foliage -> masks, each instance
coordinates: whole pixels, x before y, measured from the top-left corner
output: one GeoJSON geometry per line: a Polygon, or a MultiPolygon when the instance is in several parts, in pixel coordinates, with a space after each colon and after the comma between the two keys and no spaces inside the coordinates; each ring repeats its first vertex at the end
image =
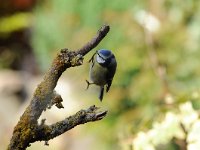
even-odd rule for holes
{"type": "Polygon", "coordinates": [[[9,17],[1,18],[0,21],[0,33],[3,34],[10,33],[14,31],[29,27],[30,23],[29,24],[30,20],[29,22],[31,15],[28,13],[18,13],[9,17]]]}
{"type": "Polygon", "coordinates": [[[200,149],[199,148],[200,143],[199,139],[199,135],[200,123],[198,112],[196,111],[192,108],[192,104],[190,102],[186,102],[186,103],[180,105],[178,110],[176,111],[178,112],[167,112],[163,121],[161,122],[154,122],[153,124],[153,128],[146,132],[147,133],[140,131],[134,139],[132,145],[133,143],[133,149],[136,150],[153,150],[158,149],[164,146],[169,148],[170,147],[174,147],[171,145],[175,145],[181,149],[181,146],[186,146],[188,150],[200,149]],[[186,145],[178,145],[179,143],[175,141],[178,139],[184,141],[188,144],[186,145]]]}
{"type": "MultiPolygon", "coordinates": [[[[109,2],[105,0],[98,1],[88,0],[84,1],[78,0],[70,0],[66,1],[62,0],[50,0],[44,2],[36,8],[34,12],[35,16],[33,38],[33,46],[38,59],[43,69],[47,68],[51,56],[55,55],[55,49],[66,47],[73,49],[79,47],[92,36],[96,29],[102,24],[107,23],[111,26],[111,31],[107,37],[98,48],[105,48],[112,49],[115,54],[118,61],[118,69],[110,93],[103,103],[108,106],[110,110],[107,119],[100,125],[95,126],[95,130],[89,125],[90,131],[97,132],[96,128],[103,132],[98,132],[98,139],[97,144],[104,145],[103,149],[116,149],[125,141],[131,137],[136,135],[143,137],[156,128],[161,128],[163,124],[170,119],[179,122],[177,115],[182,114],[181,110],[176,110],[184,102],[190,101],[191,95],[200,89],[200,73],[199,69],[200,63],[199,59],[200,53],[199,49],[200,29],[199,31],[200,20],[198,16],[200,15],[200,1],[188,0],[180,3],[179,0],[152,1],[110,0],[109,2]],[[157,123],[159,119],[165,121],[162,123],[157,123]]],[[[170,142],[171,138],[174,133],[168,136],[165,131],[163,136],[167,137],[164,143],[170,142]]],[[[199,109],[200,103],[196,100],[192,102],[195,109],[199,109]]],[[[170,144],[170,149],[178,149],[176,144],[170,144]]],[[[168,125],[170,131],[180,127],[168,125]]],[[[130,142],[125,142],[128,145],[132,145],[132,137],[130,142]]],[[[160,136],[153,139],[158,141],[160,136]]],[[[83,76],[87,76],[87,69],[83,76]]],[[[148,145],[149,140],[145,137],[148,145]]],[[[195,110],[190,109],[192,113],[195,110]]]]}

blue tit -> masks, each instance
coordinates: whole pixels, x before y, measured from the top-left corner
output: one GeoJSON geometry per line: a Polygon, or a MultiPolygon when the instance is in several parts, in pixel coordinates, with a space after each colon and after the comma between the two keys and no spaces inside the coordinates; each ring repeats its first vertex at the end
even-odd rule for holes
{"type": "Polygon", "coordinates": [[[114,55],[110,50],[102,49],[96,52],[89,61],[91,63],[90,68],[89,74],[91,82],[90,82],[86,80],[87,84],[87,90],[89,87],[89,85],[94,84],[98,86],[100,86],[100,92],[99,97],[100,101],[102,101],[104,93],[104,86],[106,86],[106,92],[108,92],[112,83],[112,81],[116,71],[117,63],[114,55]]]}

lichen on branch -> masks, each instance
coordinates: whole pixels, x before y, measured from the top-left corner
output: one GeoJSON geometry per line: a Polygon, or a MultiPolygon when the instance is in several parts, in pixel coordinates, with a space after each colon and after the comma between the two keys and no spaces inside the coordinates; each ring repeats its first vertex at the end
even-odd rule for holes
{"type": "Polygon", "coordinates": [[[59,102],[56,104],[61,104],[62,99],[59,95],[55,93],[54,89],[56,86],[58,80],[64,71],[69,68],[79,66],[83,64],[83,59],[85,55],[98,45],[105,36],[106,36],[110,29],[108,25],[103,25],[97,33],[95,37],[81,48],[75,51],[70,51],[66,48],[61,50],[56,57],[53,62],[50,68],[45,75],[43,80],[37,87],[33,95],[33,97],[29,105],[24,112],[14,129],[12,137],[8,146],[8,150],[23,150],[27,148],[32,143],[36,141],[47,141],[56,137],[60,135],[74,127],[80,124],[83,124],[88,122],[100,120],[106,116],[107,111],[97,111],[98,107],[92,106],[86,110],[82,110],[78,111],[75,115],[69,117],[61,121],[51,125],[45,125],[45,123],[41,124],[38,123],[38,120],[42,113],[44,111],[50,106],[52,105],[52,100],[55,100],[56,97],[59,102]],[[44,135],[40,136],[42,132],[44,135]]]}

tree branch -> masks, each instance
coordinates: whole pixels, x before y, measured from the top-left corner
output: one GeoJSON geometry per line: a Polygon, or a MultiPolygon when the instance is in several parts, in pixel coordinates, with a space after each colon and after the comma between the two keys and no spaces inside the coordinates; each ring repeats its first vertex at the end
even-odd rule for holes
{"type": "Polygon", "coordinates": [[[83,55],[83,56],[89,52],[89,50],[90,50],[96,47],[107,34],[109,32],[110,28],[108,25],[105,25],[101,27],[98,32],[96,36],[89,42],[84,46],[78,50],[79,52],[79,54],[83,55]]]}
{"type": "Polygon", "coordinates": [[[95,106],[92,106],[86,110],[82,110],[78,111],[75,115],[69,117],[63,120],[49,126],[44,124],[41,125],[36,131],[37,135],[36,133],[35,139],[38,141],[47,141],[56,137],[73,128],[78,125],[83,124],[89,122],[100,120],[106,116],[107,112],[108,111],[101,111],[97,112],[97,111],[99,108],[95,106]]]}
{"type": "MultiPolygon", "coordinates": [[[[38,122],[39,117],[41,116],[42,112],[46,110],[49,105],[51,105],[52,98],[56,97],[55,96],[54,88],[55,88],[58,80],[64,71],[68,68],[77,66],[82,65],[83,61],[83,56],[85,55],[100,43],[102,39],[106,36],[109,31],[109,26],[105,25],[100,28],[95,37],[89,42],[81,48],[76,51],[70,51],[67,49],[62,49],[53,62],[49,70],[46,74],[42,82],[38,86],[35,91],[32,99],[29,105],[21,117],[14,129],[12,139],[11,137],[10,143],[7,150],[21,150],[25,149],[32,143],[40,139],[36,139],[37,131],[39,127],[38,122]]],[[[106,115],[106,111],[102,112],[103,115],[101,117],[97,117],[99,113],[94,110],[91,114],[93,119],[88,119],[90,118],[87,111],[78,111],[81,112],[85,112],[84,117],[78,118],[77,114],[71,117],[76,117],[77,122],[72,122],[78,124],[70,124],[70,122],[67,124],[69,129],[70,125],[73,129],[73,127],[79,124],[102,119],[106,115]]],[[[60,125],[59,124],[67,121],[65,119],[57,124],[50,126],[49,125],[49,129],[56,129],[56,125],[60,125]]],[[[68,130],[63,130],[58,135],[58,130],[55,135],[55,137],[63,133],[68,130]]],[[[45,137],[48,139],[54,138],[53,134],[47,134],[51,137],[45,137]]]]}

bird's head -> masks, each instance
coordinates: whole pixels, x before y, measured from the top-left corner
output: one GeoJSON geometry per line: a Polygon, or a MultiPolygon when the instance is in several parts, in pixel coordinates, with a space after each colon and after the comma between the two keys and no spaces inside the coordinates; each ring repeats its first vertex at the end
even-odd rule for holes
{"type": "Polygon", "coordinates": [[[111,60],[114,56],[112,52],[109,50],[103,49],[101,49],[97,51],[97,57],[96,58],[98,63],[102,65],[108,65],[111,61],[111,60]]]}

